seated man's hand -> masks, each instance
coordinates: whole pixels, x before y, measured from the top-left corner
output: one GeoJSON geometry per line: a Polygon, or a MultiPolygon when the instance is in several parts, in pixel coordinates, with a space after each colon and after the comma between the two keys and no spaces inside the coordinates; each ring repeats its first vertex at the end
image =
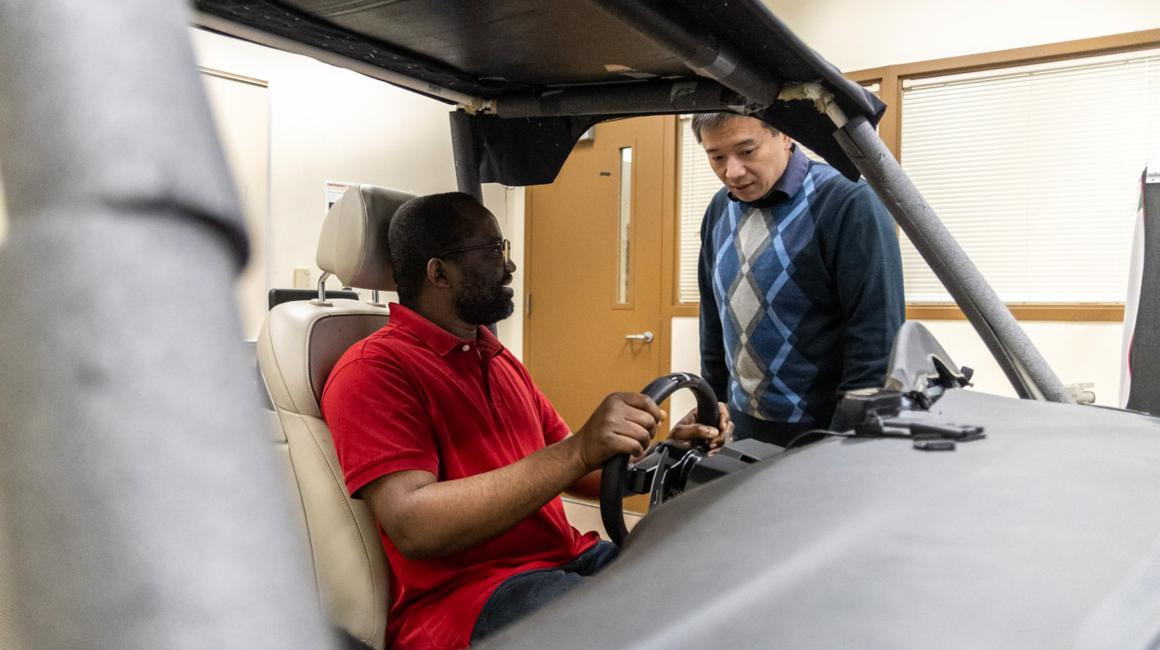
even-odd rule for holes
{"type": "Polygon", "coordinates": [[[638,393],[613,393],[605,398],[586,422],[575,435],[580,445],[579,450],[581,460],[589,471],[597,469],[609,458],[617,454],[625,453],[637,459],[645,452],[658,424],[667,416],[650,398],[638,393]]]}
{"type": "Polygon", "coordinates": [[[692,410],[678,422],[670,434],[669,438],[686,443],[698,441],[708,442],[708,450],[712,452],[718,449],[731,439],[734,426],[731,421],[726,403],[718,403],[719,419],[720,428],[715,428],[705,425],[696,423],[697,409],[692,410]]]}

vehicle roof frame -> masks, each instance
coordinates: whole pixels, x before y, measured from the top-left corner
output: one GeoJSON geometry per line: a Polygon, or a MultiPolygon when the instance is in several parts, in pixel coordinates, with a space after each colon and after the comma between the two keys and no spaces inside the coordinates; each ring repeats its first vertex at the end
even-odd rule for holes
{"type": "MultiPolygon", "coordinates": [[[[629,116],[731,110],[761,118],[822,155],[849,178],[864,176],[969,320],[1020,397],[1072,403],[1072,397],[1000,299],[934,213],[872,128],[886,108],[878,99],[849,80],[807,46],[758,0],[579,0],[554,7],[588,8],[608,24],[618,24],[680,62],[691,75],[618,83],[555,84],[547,88],[518,80],[489,85],[487,72],[459,70],[441,60],[429,46],[425,55],[389,43],[390,33],[376,31],[373,36],[334,24],[334,14],[313,16],[303,11],[319,0],[284,0],[292,9],[274,0],[195,0],[199,21],[213,29],[323,58],[329,62],[374,74],[357,56],[373,45],[376,61],[389,60],[396,71],[377,77],[458,106],[449,116],[458,189],[480,198],[483,181],[520,185],[551,182],[581,134],[599,121],[629,116]],[[278,34],[282,23],[309,24],[322,48],[278,34]],[[245,9],[254,6],[286,14],[262,27],[245,9]],[[398,73],[399,68],[415,72],[415,79],[398,73]],[[449,91],[433,83],[440,80],[453,88],[449,91]],[[363,38],[369,45],[351,45],[363,38]]],[[[405,0],[392,6],[423,10],[440,0],[405,0]]]]}
{"type": "MultiPolygon", "coordinates": [[[[5,306],[0,318],[0,480],[5,538],[16,548],[13,585],[29,647],[147,647],[175,637],[191,647],[326,646],[325,635],[288,512],[278,505],[279,479],[252,401],[242,347],[223,344],[242,330],[227,295],[247,253],[241,214],[184,31],[190,15],[184,1],[135,0],[100,4],[58,0],[12,0],[0,16],[0,161],[10,224],[0,266],[14,280],[0,287],[5,306]],[[197,557],[189,559],[190,539],[197,539],[197,557]]],[[[761,116],[781,120],[820,108],[837,126],[841,145],[957,299],[1024,396],[1070,402],[1011,316],[938,221],[874,132],[871,117],[843,103],[842,83],[823,76],[816,99],[775,100],[761,116]]],[[[459,185],[478,193],[482,165],[465,109],[452,114],[459,185]]],[[[726,3],[735,11],[765,11],[762,24],[781,25],[763,7],[747,0],[687,0],[703,8],[726,3]]],[[[721,70],[726,65],[687,59],[692,68],[721,70]]],[[[643,33],[665,28],[634,16],[643,33]]],[[[801,87],[782,83],[778,96],[801,87]]],[[[762,78],[763,70],[742,70],[751,78],[762,78]]]]}

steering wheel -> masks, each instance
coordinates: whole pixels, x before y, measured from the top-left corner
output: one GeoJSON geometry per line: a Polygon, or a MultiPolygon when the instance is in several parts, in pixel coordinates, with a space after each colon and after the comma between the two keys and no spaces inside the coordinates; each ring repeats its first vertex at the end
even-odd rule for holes
{"type": "MultiPolygon", "coordinates": [[[[635,464],[630,464],[628,454],[617,454],[603,463],[600,496],[600,506],[602,522],[610,538],[617,546],[621,546],[628,534],[623,513],[623,499],[626,495],[652,493],[651,505],[664,501],[666,490],[674,488],[662,480],[670,452],[679,449],[667,441],[654,446],[645,457],[635,464]]],[[[719,416],[716,395],[705,380],[691,373],[673,373],[655,379],[640,392],[659,404],[677,390],[683,388],[690,388],[696,397],[698,423],[719,428],[719,416]]],[[[699,459],[706,443],[698,441],[702,449],[677,452],[687,454],[673,466],[687,470],[692,453],[699,459]]]]}

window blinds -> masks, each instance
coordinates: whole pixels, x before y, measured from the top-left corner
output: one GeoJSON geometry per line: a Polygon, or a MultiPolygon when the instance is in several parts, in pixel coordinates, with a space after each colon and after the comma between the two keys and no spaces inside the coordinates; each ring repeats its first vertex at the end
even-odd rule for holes
{"type": "MultiPolygon", "coordinates": [[[[934,210],[1006,302],[1124,302],[1128,257],[1138,198],[1140,175],[1147,161],[1160,159],[1160,51],[1149,51],[903,82],[901,164],[934,210]]],[[[902,237],[907,302],[943,302],[950,298],[911,244],[902,237]]]]}
{"type": "Polygon", "coordinates": [[[681,133],[680,141],[679,216],[680,220],[678,298],[680,303],[699,303],[697,277],[698,261],[700,249],[699,229],[704,212],[713,196],[722,186],[710,167],[707,157],[691,130],[691,116],[686,115],[680,117],[681,133]]]}

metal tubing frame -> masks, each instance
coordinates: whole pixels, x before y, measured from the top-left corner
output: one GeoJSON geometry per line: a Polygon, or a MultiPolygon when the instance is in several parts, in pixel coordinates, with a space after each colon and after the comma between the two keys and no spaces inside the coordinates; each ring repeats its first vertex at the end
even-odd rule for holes
{"type": "MultiPolygon", "coordinates": [[[[575,116],[584,115],[669,113],[675,111],[690,112],[755,108],[755,96],[764,98],[762,105],[768,104],[776,94],[777,82],[752,71],[758,68],[746,65],[724,48],[706,46],[700,36],[685,33],[681,27],[653,28],[654,38],[663,38],[673,34],[685,34],[676,39],[683,46],[675,49],[672,41],[657,41],[681,55],[692,57],[685,63],[703,78],[671,82],[629,82],[548,88],[542,92],[489,99],[460,92],[330,51],[308,45],[204,12],[197,12],[194,17],[199,26],[288,52],[294,52],[454,104],[469,114],[494,114],[502,117],[575,116]]],[[[666,19],[655,12],[629,6],[633,15],[617,15],[638,30],[645,34],[639,20],[661,21],[666,19]]],[[[604,3],[606,10],[613,12],[612,4],[604,3]]]]}
{"type": "Polygon", "coordinates": [[[1020,397],[1074,404],[1074,399],[1043,358],[1007,308],[921,195],[865,118],[857,117],[847,122],[840,115],[834,122],[840,127],[834,136],[883,202],[924,259],[954,298],[997,361],[1020,397]]]}
{"type": "Polygon", "coordinates": [[[628,82],[554,88],[533,94],[505,96],[495,100],[495,114],[505,118],[521,118],[528,117],[649,114],[680,112],[697,112],[744,109],[746,104],[744,97],[714,81],[703,79],[686,79],[677,81],[628,82]]]}
{"type": "Polygon", "coordinates": [[[486,112],[490,110],[492,101],[450,89],[353,58],[264,31],[204,12],[195,12],[196,25],[269,47],[310,57],[325,63],[352,70],[364,75],[425,95],[462,106],[473,112],[486,112]]]}
{"type": "Polygon", "coordinates": [[[456,110],[449,114],[455,171],[458,190],[472,196],[482,203],[482,191],[478,151],[473,135],[468,114],[462,110],[456,110]]]}
{"type": "Polygon", "coordinates": [[[312,304],[323,306],[329,306],[332,304],[327,301],[325,282],[330,278],[332,274],[324,271],[321,274],[317,283],[317,297],[311,300],[312,304]]]}
{"type": "Polygon", "coordinates": [[[124,0],[114,3],[79,3],[72,0],[7,0],[0,7],[0,159],[10,226],[0,254],[0,273],[15,280],[0,287],[0,490],[6,569],[5,595],[24,647],[193,648],[328,647],[330,639],[317,605],[304,537],[292,518],[290,492],[253,392],[253,357],[247,359],[232,285],[246,252],[244,225],[189,44],[187,4],[176,0],[124,0]]]}
{"type": "Polygon", "coordinates": [[[710,78],[749,99],[752,111],[772,104],[780,88],[780,81],[749,61],[744,56],[721,44],[710,35],[698,32],[695,26],[680,23],[645,2],[638,0],[589,0],[594,4],[653,42],[675,54],[693,71],[701,76],[710,78]]]}

